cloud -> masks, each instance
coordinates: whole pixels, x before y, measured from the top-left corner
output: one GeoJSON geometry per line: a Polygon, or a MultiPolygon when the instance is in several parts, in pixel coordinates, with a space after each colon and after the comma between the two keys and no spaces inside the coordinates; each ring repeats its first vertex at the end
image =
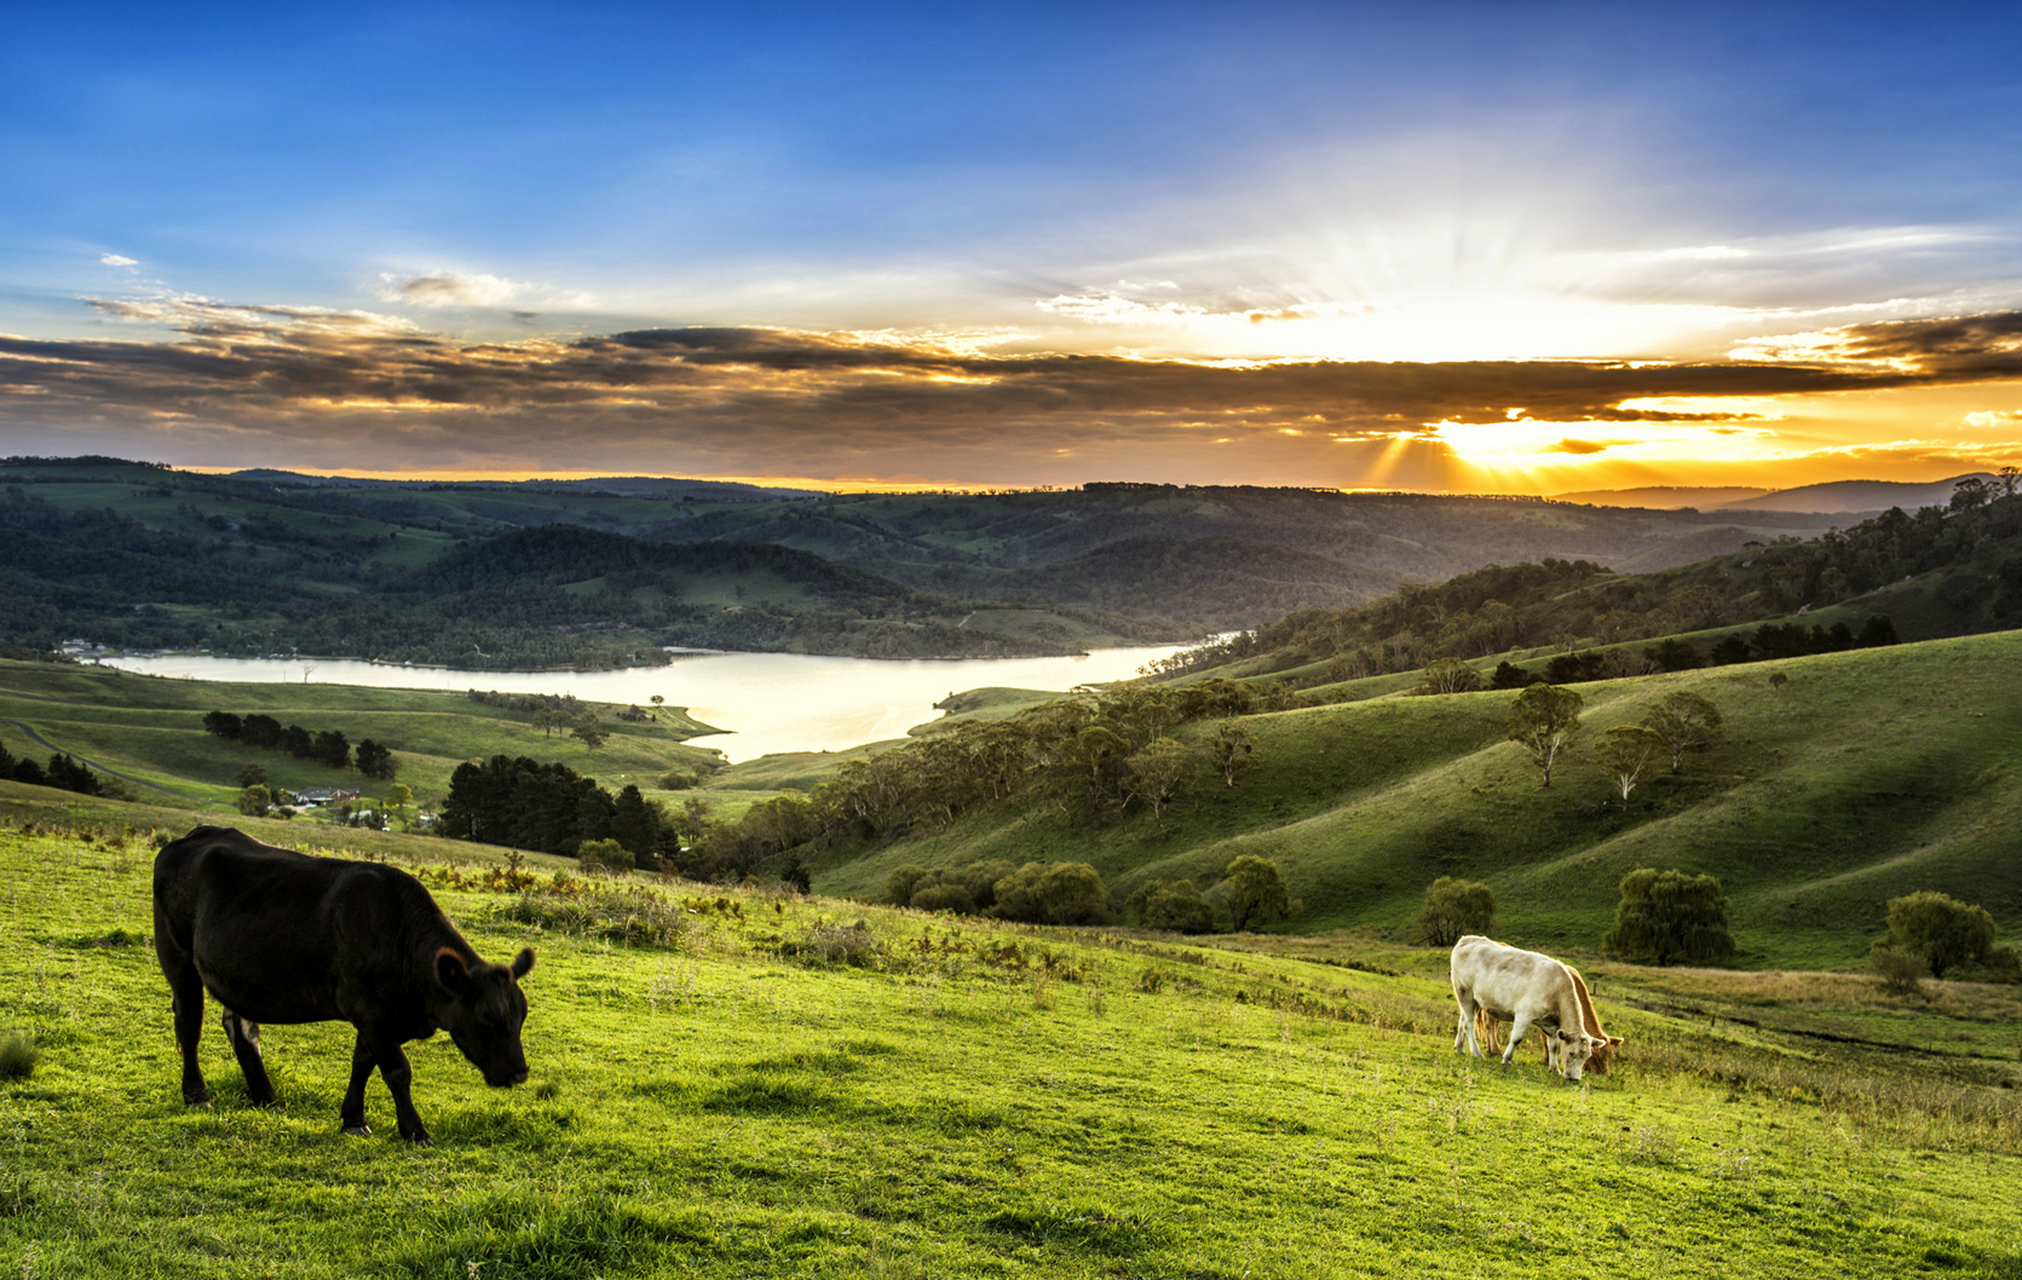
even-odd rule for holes
{"type": "Polygon", "coordinates": [[[115,253],[105,253],[99,259],[101,264],[117,267],[133,267],[139,265],[137,260],[115,253]]]}
{"type": "Polygon", "coordinates": [[[1709,432],[1760,419],[1760,398],[1899,388],[2022,374],[2022,313],[1861,326],[1833,332],[1815,350],[1841,352],[1841,359],[1685,363],[1541,361],[1203,363],[1090,354],[994,354],[972,342],[750,328],[649,329],[567,340],[456,342],[376,312],[228,303],[182,294],[91,302],[106,317],[176,329],[175,341],[0,339],[0,416],[13,434],[95,432],[93,448],[202,465],[370,456],[378,466],[614,467],[709,474],[856,475],[934,470],[952,480],[1051,482],[1108,474],[1319,484],[1357,483],[1362,459],[1433,424],[1470,424],[1481,432],[1534,432],[1547,423],[1560,456],[1613,450],[1621,429],[1588,432],[1577,424],[1670,424],[1673,432],[1709,432]]]}
{"type": "Polygon", "coordinates": [[[581,309],[591,305],[591,300],[584,294],[559,291],[543,285],[515,281],[489,274],[440,271],[416,275],[381,273],[379,295],[382,300],[429,309],[505,310],[515,317],[534,317],[540,312],[526,308],[529,302],[539,302],[542,306],[581,309]]]}

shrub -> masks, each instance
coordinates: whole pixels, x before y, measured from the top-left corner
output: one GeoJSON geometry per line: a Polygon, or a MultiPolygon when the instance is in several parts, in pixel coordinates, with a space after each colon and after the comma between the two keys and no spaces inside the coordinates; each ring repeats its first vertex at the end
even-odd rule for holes
{"type": "Polygon", "coordinates": [[[617,840],[607,838],[582,842],[577,855],[585,869],[599,867],[614,873],[630,872],[635,867],[634,855],[617,840]]]}
{"type": "Polygon", "coordinates": [[[663,790],[689,790],[695,788],[699,779],[695,773],[679,770],[673,770],[661,775],[657,780],[657,786],[663,790]]]}
{"type": "Polygon", "coordinates": [[[1727,904],[1719,879],[1711,875],[1692,876],[1676,871],[1641,867],[1622,878],[1615,927],[1604,939],[1606,950],[1623,958],[1663,965],[1678,962],[1705,962],[1728,957],[1736,949],[1727,925],[1727,904]]]}
{"type": "Polygon", "coordinates": [[[1888,932],[1884,946],[1915,952],[1925,959],[1933,976],[1942,978],[1948,969],[1985,960],[1996,942],[1996,926],[1990,914],[1982,907],[1962,902],[1941,892],[1924,891],[1893,899],[1888,904],[1888,932]]]}
{"type": "Polygon", "coordinates": [[[582,936],[603,938],[614,942],[671,947],[677,945],[686,925],[681,909],[644,890],[634,889],[612,893],[583,896],[555,892],[527,893],[512,896],[496,909],[496,918],[582,936]]]}
{"type": "Polygon", "coordinates": [[[1267,924],[1293,914],[1293,906],[1275,862],[1252,855],[1242,855],[1227,865],[1225,883],[1232,927],[1238,933],[1256,925],[1267,924]]]}
{"type": "Polygon", "coordinates": [[[1142,927],[1188,934],[1213,933],[1215,926],[1215,912],[1213,907],[1192,881],[1183,879],[1172,883],[1149,881],[1139,887],[1126,904],[1127,913],[1142,927]]]}
{"type": "Polygon", "coordinates": [[[39,1063],[39,1052],[31,1040],[17,1033],[11,1032],[0,1035],[0,1079],[26,1079],[32,1076],[39,1063]]]}
{"type": "Polygon", "coordinates": [[[847,926],[823,923],[811,928],[801,941],[784,943],[780,954],[793,958],[825,964],[861,968],[880,968],[890,953],[888,946],[871,931],[867,923],[861,920],[847,926]]]}
{"type": "Polygon", "coordinates": [[[944,879],[916,888],[909,903],[914,909],[931,912],[949,912],[974,915],[976,911],[976,904],[973,896],[965,885],[944,879]]]}
{"type": "Polygon", "coordinates": [[[917,886],[928,874],[928,869],[914,864],[903,864],[889,873],[886,882],[886,900],[895,906],[906,906],[911,904],[913,894],[917,886]]]}
{"type": "Polygon", "coordinates": [[[995,888],[996,882],[1016,871],[1016,865],[1005,859],[985,859],[967,865],[961,872],[962,882],[971,894],[978,911],[988,911],[996,903],[995,888]]]}
{"type": "Polygon", "coordinates": [[[1112,918],[1105,889],[1098,872],[1089,864],[1077,862],[1029,863],[996,882],[995,889],[996,901],[993,913],[1003,919],[1042,924],[1107,924],[1112,918]]]}
{"type": "Polygon", "coordinates": [[[1884,942],[1877,942],[1871,949],[1869,957],[1869,969],[1880,978],[1884,987],[1891,991],[1906,994],[1916,993],[1921,987],[1921,979],[1930,974],[1929,964],[1921,954],[1911,950],[1890,946],[1884,942]]]}
{"type": "Polygon", "coordinates": [[[1412,923],[1420,938],[1429,945],[1450,947],[1466,934],[1488,935],[1492,930],[1496,909],[1493,893],[1487,885],[1458,878],[1441,876],[1428,889],[1424,907],[1412,923]]]}

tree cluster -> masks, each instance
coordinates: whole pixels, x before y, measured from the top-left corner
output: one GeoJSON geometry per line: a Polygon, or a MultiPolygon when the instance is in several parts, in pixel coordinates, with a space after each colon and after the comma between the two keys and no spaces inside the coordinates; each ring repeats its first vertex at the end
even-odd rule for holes
{"type": "Polygon", "coordinates": [[[53,753],[45,766],[28,757],[15,758],[5,745],[0,743],[0,777],[31,785],[44,786],[92,796],[108,794],[109,790],[95,771],[62,752],[53,753]]]}
{"type": "MultiPolygon", "coordinates": [[[[346,735],[340,730],[311,731],[293,723],[283,726],[273,717],[256,712],[245,716],[214,709],[203,716],[204,730],[226,741],[238,742],[256,749],[278,752],[340,770],[354,768],[353,749],[346,735]]],[[[398,767],[390,748],[371,739],[362,739],[356,747],[355,768],[366,776],[388,782],[397,775],[398,767]]]]}

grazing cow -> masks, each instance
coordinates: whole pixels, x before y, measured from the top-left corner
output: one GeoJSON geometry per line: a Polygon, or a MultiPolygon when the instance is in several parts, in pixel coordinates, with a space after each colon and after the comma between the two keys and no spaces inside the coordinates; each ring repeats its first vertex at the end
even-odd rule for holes
{"type": "Polygon", "coordinates": [[[1475,934],[1461,938],[1452,951],[1450,975],[1459,1015],[1454,1047],[1482,1057],[1476,1026],[1481,1013],[1512,1023],[1511,1038],[1500,1059],[1505,1066],[1532,1025],[1539,1025],[1557,1044],[1556,1069],[1569,1080],[1578,1080],[1595,1043],[1586,1030],[1575,983],[1563,964],[1549,957],[1501,944],[1475,934]]]}
{"type": "Polygon", "coordinates": [[[181,1054],[183,1098],[191,1106],[210,1100],[197,1057],[206,989],[224,1006],[223,1024],[254,1104],[273,1105],[277,1099],[262,1062],[258,1025],[343,1020],[357,1028],[351,1075],[339,1116],[345,1134],[368,1135],[363,1091],[375,1066],[393,1097],[400,1136],[421,1145],[431,1141],[410,1097],[411,1068],[401,1045],[444,1029],[492,1087],[510,1087],[528,1076],[520,1035],[528,1004],[517,982],[533,968],[534,952],[523,948],[509,967],[482,961],[413,876],[386,865],[314,857],[263,844],[234,829],[201,826],[163,848],[154,863],[155,950],[173,995],[174,1029],[181,1054]]]}
{"type": "MultiPolygon", "coordinates": [[[[1594,1042],[1591,1055],[1585,1065],[1585,1069],[1604,1075],[1608,1074],[1614,1055],[1623,1042],[1621,1037],[1607,1034],[1600,1025],[1588,986],[1579,971],[1567,964],[1565,969],[1573,981],[1581,1006],[1583,1027],[1594,1042]]],[[[1555,1038],[1545,1037],[1547,1064],[1558,1070],[1555,1038]]]]}

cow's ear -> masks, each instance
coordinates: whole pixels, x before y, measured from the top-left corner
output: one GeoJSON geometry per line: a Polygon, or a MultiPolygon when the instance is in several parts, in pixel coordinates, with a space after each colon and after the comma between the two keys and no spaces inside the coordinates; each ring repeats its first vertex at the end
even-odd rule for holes
{"type": "Polygon", "coordinates": [[[467,967],[461,956],[453,948],[443,947],[438,950],[436,957],[436,973],[439,983],[453,994],[461,995],[470,988],[470,980],[467,967]]]}
{"type": "Polygon", "coordinates": [[[522,948],[511,964],[511,970],[515,980],[523,978],[534,968],[535,954],[531,948],[522,948]]]}
{"type": "Polygon", "coordinates": [[[1611,1048],[1621,1045],[1623,1041],[1622,1037],[1610,1035],[1606,1037],[1607,1046],[1611,1048]]]}

